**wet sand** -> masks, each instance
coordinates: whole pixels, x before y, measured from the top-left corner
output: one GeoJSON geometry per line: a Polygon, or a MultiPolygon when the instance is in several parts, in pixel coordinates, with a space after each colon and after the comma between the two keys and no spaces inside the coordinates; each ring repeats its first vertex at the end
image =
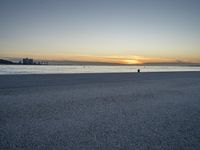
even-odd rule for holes
{"type": "Polygon", "coordinates": [[[119,73],[85,74],[60,74],[38,75],[0,75],[0,149],[8,149],[12,150],[17,149],[33,150],[38,149],[49,149],[90,150],[100,149],[104,150],[111,149],[115,150],[120,149],[182,149],[199,149],[200,145],[200,72],[169,72],[167,73],[119,73]]]}

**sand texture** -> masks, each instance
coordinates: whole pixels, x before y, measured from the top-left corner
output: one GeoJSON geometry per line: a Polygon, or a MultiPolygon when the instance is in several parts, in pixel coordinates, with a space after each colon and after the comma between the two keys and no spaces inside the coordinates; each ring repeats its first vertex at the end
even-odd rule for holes
{"type": "Polygon", "coordinates": [[[0,75],[0,150],[13,150],[18,149],[31,150],[57,149],[76,150],[139,150],[146,150],[150,149],[155,150],[198,150],[200,147],[200,72],[175,72],[171,73],[124,73],[90,74],[66,74],[32,75],[0,75]]]}

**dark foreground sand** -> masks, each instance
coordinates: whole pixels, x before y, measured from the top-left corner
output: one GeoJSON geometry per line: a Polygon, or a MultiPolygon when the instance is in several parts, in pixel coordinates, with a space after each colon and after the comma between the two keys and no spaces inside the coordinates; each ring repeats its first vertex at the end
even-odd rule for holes
{"type": "Polygon", "coordinates": [[[190,149],[198,150],[200,147],[200,72],[181,72],[179,73],[138,73],[94,74],[80,74],[40,75],[4,75],[0,76],[0,149],[8,149],[13,150],[18,149],[31,150],[46,149],[93,150],[99,149],[104,150],[111,149],[116,150],[120,149],[124,150],[129,149],[190,149]]]}

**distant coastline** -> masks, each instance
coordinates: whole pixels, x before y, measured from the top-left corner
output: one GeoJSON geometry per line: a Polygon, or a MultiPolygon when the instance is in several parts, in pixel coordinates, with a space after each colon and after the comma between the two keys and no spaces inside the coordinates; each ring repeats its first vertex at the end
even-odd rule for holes
{"type": "Polygon", "coordinates": [[[23,58],[22,61],[17,62],[9,61],[11,60],[0,59],[0,65],[48,65],[48,62],[42,62],[40,61],[34,62],[33,59],[23,58]]]}
{"type": "Polygon", "coordinates": [[[65,66],[63,65],[70,66],[78,65],[89,66],[187,66],[196,67],[200,66],[200,64],[196,63],[180,62],[155,62],[139,64],[122,64],[118,63],[100,62],[82,61],[70,61],[72,60],[60,61],[53,60],[43,61],[39,60],[33,61],[33,59],[25,58],[24,59],[16,61],[17,60],[13,61],[4,59],[0,59],[0,65],[34,65],[54,65],[65,66]]]}
{"type": "Polygon", "coordinates": [[[15,63],[14,62],[2,59],[0,59],[0,64],[17,64],[15,63]]]}

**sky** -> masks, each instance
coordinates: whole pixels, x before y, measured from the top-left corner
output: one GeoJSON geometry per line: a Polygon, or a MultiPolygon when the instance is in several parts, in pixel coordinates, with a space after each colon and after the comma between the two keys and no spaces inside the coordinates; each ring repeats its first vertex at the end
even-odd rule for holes
{"type": "Polygon", "coordinates": [[[181,62],[200,63],[200,0],[0,0],[0,57],[15,57],[13,58],[31,57],[35,59],[50,60],[67,60],[88,61],[111,62],[115,62],[127,64],[139,64],[149,62],[181,62]]]}

